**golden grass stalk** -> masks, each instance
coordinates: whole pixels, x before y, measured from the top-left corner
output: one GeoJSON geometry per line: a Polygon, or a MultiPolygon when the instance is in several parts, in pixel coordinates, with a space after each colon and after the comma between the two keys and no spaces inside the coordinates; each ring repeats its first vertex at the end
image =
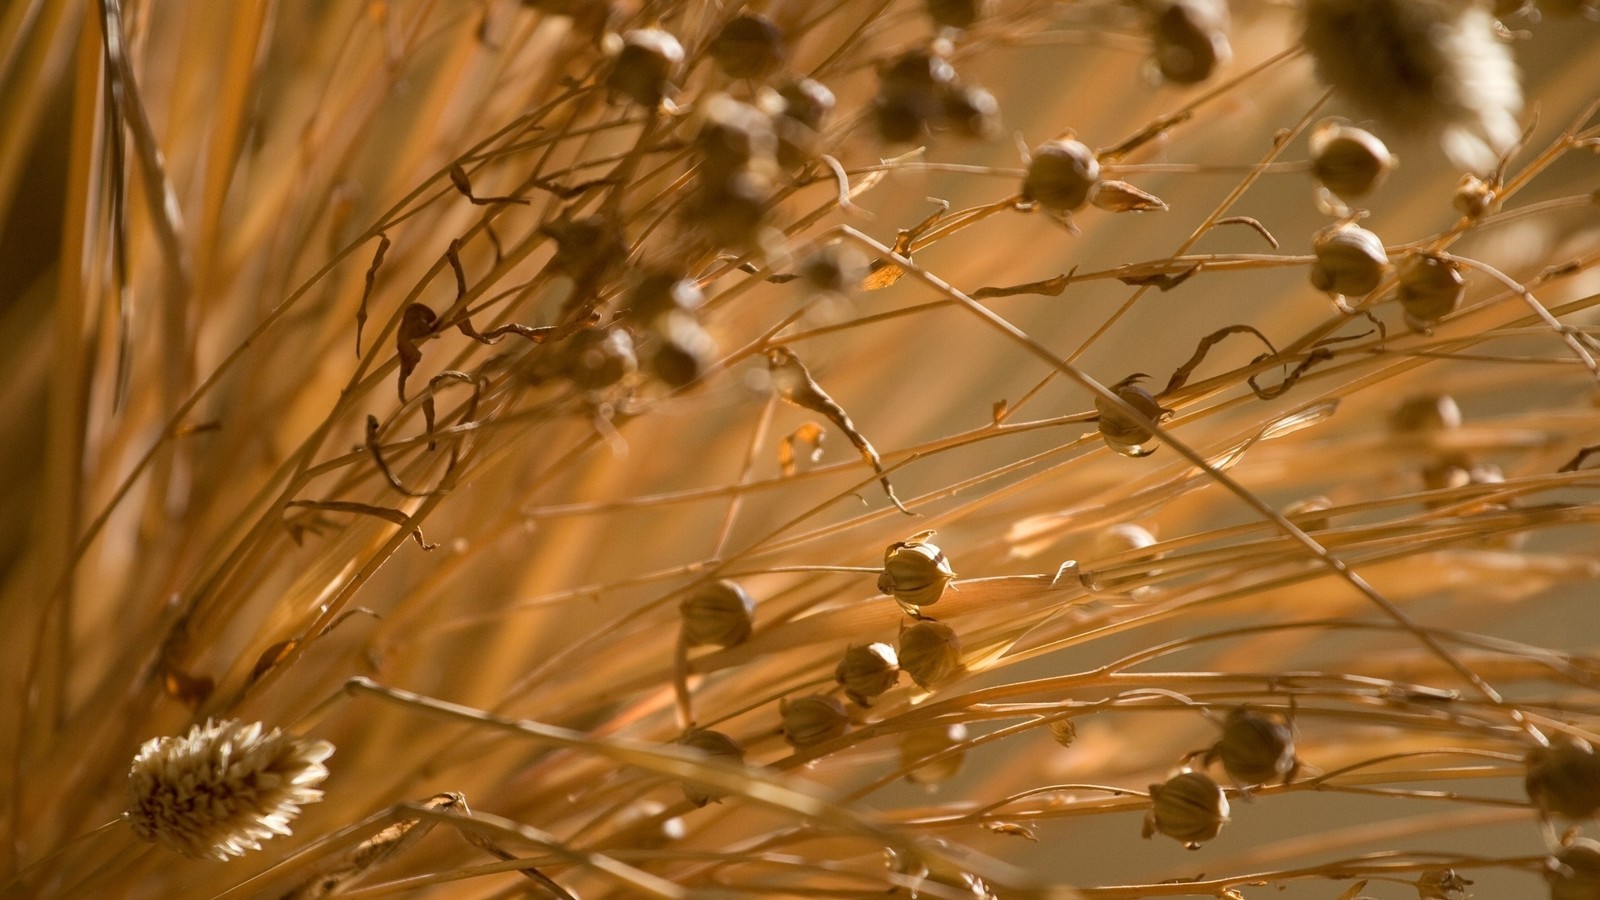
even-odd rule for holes
{"type": "Polygon", "coordinates": [[[1600,50],[1591,4],[1196,0],[756,3],[254,0],[236,3],[27,0],[0,9],[0,272],[5,274],[0,613],[6,727],[0,729],[0,883],[19,896],[1306,897],[1594,896],[1588,837],[1600,797],[1597,634],[1585,603],[1596,582],[1600,217],[1594,194],[1600,50]]]}

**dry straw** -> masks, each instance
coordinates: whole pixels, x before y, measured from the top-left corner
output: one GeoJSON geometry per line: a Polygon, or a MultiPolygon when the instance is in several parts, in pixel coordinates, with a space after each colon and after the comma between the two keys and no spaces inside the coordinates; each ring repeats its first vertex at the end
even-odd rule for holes
{"type": "Polygon", "coordinates": [[[0,894],[45,897],[851,897],[1600,898],[1596,589],[1600,262],[1600,13],[1593,2],[1101,0],[760,2],[331,0],[25,0],[0,7],[0,339],[5,342],[0,438],[0,894]]]}

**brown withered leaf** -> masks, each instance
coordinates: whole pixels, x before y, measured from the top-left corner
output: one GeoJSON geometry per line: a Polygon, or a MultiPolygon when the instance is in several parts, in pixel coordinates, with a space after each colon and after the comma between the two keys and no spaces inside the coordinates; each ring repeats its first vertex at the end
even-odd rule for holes
{"type": "MultiPolygon", "coordinates": [[[[293,500],[284,504],[289,508],[300,508],[336,512],[344,512],[377,517],[401,527],[408,527],[409,516],[399,510],[350,501],[331,501],[293,500]]],[[[426,541],[419,527],[409,526],[411,536],[422,550],[435,550],[438,545],[426,541]]]]}
{"type": "Polygon", "coordinates": [[[361,300],[356,315],[356,356],[360,358],[362,332],[368,317],[368,304],[375,285],[378,270],[392,244],[390,238],[381,232],[378,236],[380,240],[372,261],[365,275],[365,284],[361,300]]]}
{"type": "Polygon", "coordinates": [[[1263,342],[1273,354],[1277,354],[1276,349],[1263,333],[1249,325],[1237,324],[1224,327],[1204,337],[1200,342],[1189,360],[1175,370],[1162,392],[1163,395],[1183,386],[1192,373],[1203,361],[1212,347],[1232,334],[1241,333],[1253,334],[1263,342]]]}
{"type": "Polygon", "coordinates": [[[981,287],[970,295],[974,299],[984,299],[1023,295],[1059,296],[1071,282],[1077,267],[1075,266],[1069,272],[1040,281],[1001,287],[981,287]]]}
{"type": "Polygon", "coordinates": [[[903,505],[895,494],[888,478],[883,469],[880,456],[868,440],[856,428],[846,411],[817,384],[803,364],[791,351],[784,347],[771,347],[766,350],[773,387],[785,401],[821,414],[835,424],[847,437],[877,473],[887,496],[897,509],[909,515],[915,515],[903,505]]]}
{"type": "Polygon", "coordinates": [[[400,401],[405,402],[405,382],[423,358],[419,343],[433,334],[437,323],[437,315],[428,307],[419,303],[412,303],[404,310],[396,336],[397,351],[399,359],[398,390],[400,401]]]}
{"type": "Polygon", "coordinates": [[[368,450],[380,472],[394,489],[407,496],[417,497],[433,496],[444,493],[443,491],[414,491],[405,486],[392,471],[383,457],[378,439],[378,434],[381,426],[377,418],[369,414],[366,423],[364,447],[368,450]]]}
{"type": "Polygon", "coordinates": [[[822,444],[825,438],[825,433],[821,426],[814,422],[807,422],[781,440],[778,450],[778,459],[783,476],[792,476],[796,469],[795,447],[796,443],[803,443],[811,448],[807,456],[809,462],[814,464],[820,460],[823,452],[822,444]]]}
{"type": "Polygon", "coordinates": [[[1132,286],[1155,286],[1159,291],[1166,292],[1186,281],[1200,270],[1200,266],[1197,262],[1173,274],[1158,273],[1142,275],[1119,276],[1118,280],[1125,284],[1132,286]]]}
{"type": "Polygon", "coordinates": [[[273,643],[261,653],[252,670],[249,682],[254,683],[288,657],[299,644],[298,639],[287,639],[273,643]]]}

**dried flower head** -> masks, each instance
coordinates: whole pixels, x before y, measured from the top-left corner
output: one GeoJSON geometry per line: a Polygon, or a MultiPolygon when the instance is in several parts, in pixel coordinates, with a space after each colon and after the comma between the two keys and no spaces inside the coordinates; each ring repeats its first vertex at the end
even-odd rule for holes
{"type": "Polygon", "coordinates": [[[1188,849],[1197,849],[1201,843],[1216,837],[1225,823],[1229,821],[1229,803],[1221,787],[1209,777],[1200,772],[1186,771],[1174,776],[1164,783],[1150,786],[1152,806],[1144,821],[1143,836],[1147,838],[1158,832],[1178,840],[1188,849]]]}
{"type": "Polygon", "coordinates": [[[134,758],[128,780],[129,807],[124,815],[141,838],[157,842],[188,857],[226,860],[260,848],[260,843],[274,836],[291,834],[289,826],[303,805],[321,800],[323,792],[315,787],[329,775],[323,763],[335,750],[330,743],[287,736],[277,729],[263,735],[261,723],[210,720],[181,737],[156,737],[144,743],[134,758]]]}
{"type": "Polygon", "coordinates": [[[1452,163],[1466,170],[1487,171],[1517,140],[1521,131],[1516,118],[1522,101],[1516,68],[1496,29],[1496,21],[1487,6],[1455,0],[1310,0],[1305,7],[1304,46],[1314,59],[1318,75],[1345,101],[1396,130],[1435,132],[1452,163]]]}

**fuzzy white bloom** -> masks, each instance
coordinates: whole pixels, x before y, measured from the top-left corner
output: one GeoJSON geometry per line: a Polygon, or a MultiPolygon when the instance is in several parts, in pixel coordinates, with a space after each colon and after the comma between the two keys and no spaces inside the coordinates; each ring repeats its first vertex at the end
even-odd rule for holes
{"type": "Polygon", "coordinates": [[[1523,103],[1518,71],[1487,4],[1471,0],[1307,0],[1303,44],[1313,58],[1320,78],[1334,89],[1338,97],[1395,131],[1433,133],[1454,165],[1473,172],[1488,172],[1521,135],[1517,117],[1523,103]]]}
{"type": "Polygon", "coordinates": [[[133,761],[128,780],[129,806],[124,816],[142,838],[158,842],[188,857],[225,860],[260,847],[260,842],[290,832],[289,824],[304,805],[322,799],[322,792],[314,787],[329,775],[323,763],[335,750],[330,743],[285,736],[278,728],[263,736],[261,723],[244,724],[236,720],[210,721],[195,727],[184,737],[157,737],[144,743],[133,761]]]}

